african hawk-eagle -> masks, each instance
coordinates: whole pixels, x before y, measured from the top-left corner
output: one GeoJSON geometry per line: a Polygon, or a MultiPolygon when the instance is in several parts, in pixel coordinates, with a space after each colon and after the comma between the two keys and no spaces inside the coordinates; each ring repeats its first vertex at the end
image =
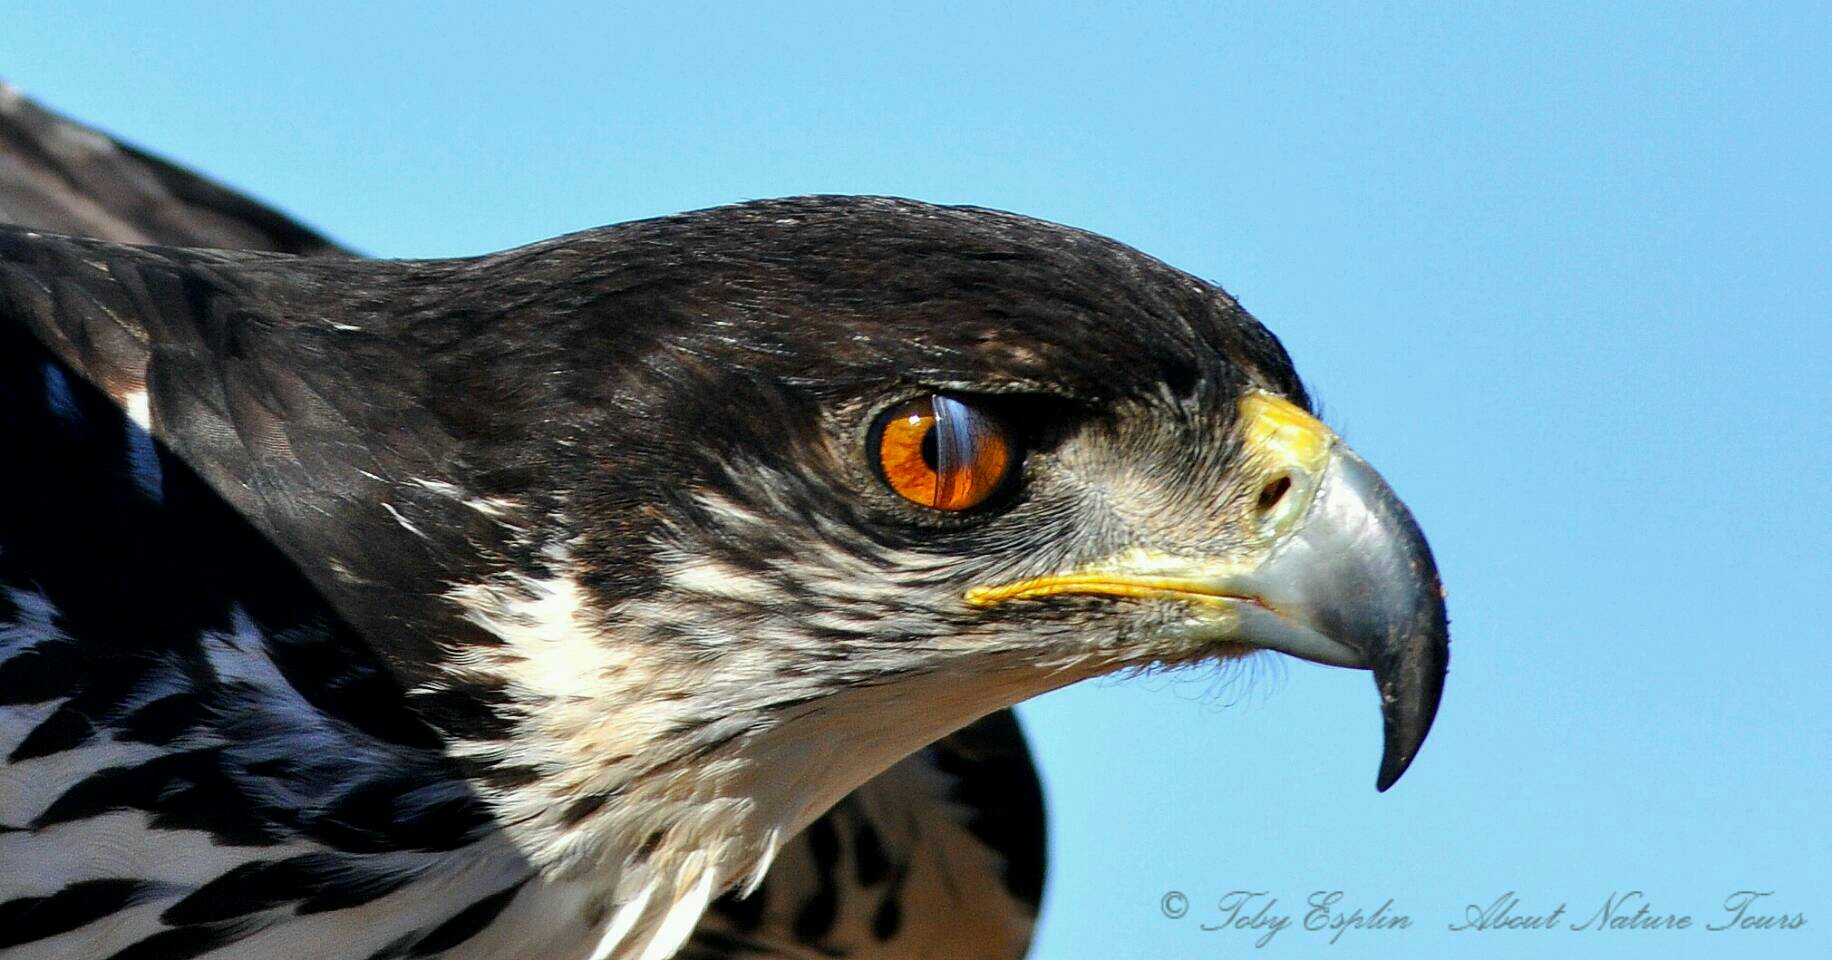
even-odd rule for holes
{"type": "Polygon", "coordinates": [[[1382,789],[1409,764],[1434,715],[1448,651],[1442,592],[1422,535],[1378,475],[1310,414],[1306,393],[1279,342],[1221,289],[1098,236],[1005,213],[879,198],[817,197],[751,203],[595,230],[481,258],[364,262],[253,202],[56,117],[0,91],[0,214],[0,259],[0,902],[0,954],[14,958],[387,958],[755,956],[1012,956],[1024,950],[1041,880],[1041,810],[1027,756],[1005,706],[1080,679],[1133,667],[1227,659],[1265,649],[1374,671],[1387,727],[1382,789]]]}

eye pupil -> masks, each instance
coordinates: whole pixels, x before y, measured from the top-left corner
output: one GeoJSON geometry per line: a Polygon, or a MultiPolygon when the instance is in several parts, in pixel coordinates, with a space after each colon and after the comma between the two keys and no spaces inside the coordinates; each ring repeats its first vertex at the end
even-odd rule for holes
{"type": "Polygon", "coordinates": [[[925,507],[946,511],[963,511],[984,503],[1006,484],[1018,459],[1006,423],[981,407],[983,402],[948,394],[937,394],[896,407],[880,418],[870,440],[881,477],[899,496],[925,507]]]}

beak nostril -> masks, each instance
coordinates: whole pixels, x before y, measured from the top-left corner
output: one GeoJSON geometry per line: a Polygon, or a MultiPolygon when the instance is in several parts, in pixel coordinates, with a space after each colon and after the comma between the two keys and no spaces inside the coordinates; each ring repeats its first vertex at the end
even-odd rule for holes
{"type": "Polygon", "coordinates": [[[1264,486],[1259,495],[1257,505],[1259,511],[1263,513],[1270,511],[1282,501],[1292,486],[1292,482],[1288,475],[1282,475],[1264,486]]]}

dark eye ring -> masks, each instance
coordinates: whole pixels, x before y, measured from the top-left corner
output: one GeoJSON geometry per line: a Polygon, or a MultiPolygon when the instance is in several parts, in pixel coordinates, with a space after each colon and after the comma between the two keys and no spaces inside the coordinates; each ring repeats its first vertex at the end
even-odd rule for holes
{"type": "Polygon", "coordinates": [[[870,435],[869,453],[886,485],[907,500],[937,510],[955,512],[967,510],[985,503],[1008,482],[1021,458],[1017,440],[1006,423],[977,400],[952,394],[938,393],[893,407],[880,416],[870,435]]]}

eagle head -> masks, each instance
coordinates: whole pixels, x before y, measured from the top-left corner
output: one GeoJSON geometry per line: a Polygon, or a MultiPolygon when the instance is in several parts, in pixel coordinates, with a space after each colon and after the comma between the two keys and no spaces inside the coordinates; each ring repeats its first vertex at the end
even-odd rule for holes
{"type": "MultiPolygon", "coordinates": [[[[606,955],[673,950],[712,895],[758,881],[779,843],[896,760],[988,713],[1071,682],[1124,669],[1238,659],[1264,650],[1373,672],[1385,725],[1384,790],[1411,764],[1436,712],[1449,650],[1442,588],[1421,531],[1381,477],[1318,419],[1280,342],[1219,288],[1106,238],[1012,214],[879,198],[817,197],[743,204],[595,230],[494,255],[459,260],[367,262],[199,255],[132,288],[154,320],[104,365],[82,365],[289,558],[377,651],[543,884],[598,912],[606,955]]],[[[51,338],[76,359],[93,336],[51,338]]]]}

